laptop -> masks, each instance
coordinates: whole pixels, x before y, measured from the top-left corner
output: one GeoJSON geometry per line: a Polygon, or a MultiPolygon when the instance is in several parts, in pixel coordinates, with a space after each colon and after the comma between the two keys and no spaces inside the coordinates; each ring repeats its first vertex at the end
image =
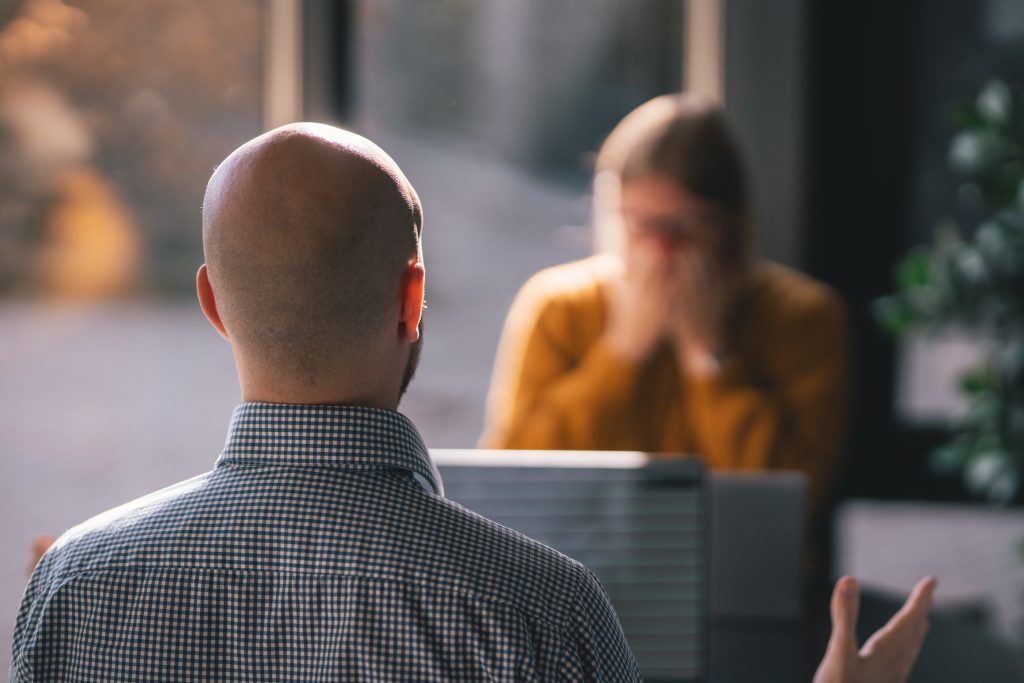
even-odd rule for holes
{"type": "Polygon", "coordinates": [[[435,450],[430,451],[443,479],[446,497],[495,521],[538,540],[586,564],[597,576],[609,595],[646,681],[705,681],[708,656],[708,492],[703,465],[697,459],[668,459],[630,452],[435,450]]]}
{"type": "Polygon", "coordinates": [[[435,448],[430,452],[442,475],[447,498],[548,545],[586,564],[602,582],[617,612],[628,640],[646,680],[689,683],[708,680],[711,622],[798,617],[801,609],[805,478],[798,473],[708,473],[698,458],[627,452],[457,450],[435,448]]]}
{"type": "Polygon", "coordinates": [[[806,477],[803,473],[784,471],[759,472],[715,471],[710,478],[710,577],[710,613],[714,619],[771,619],[796,620],[802,617],[806,506],[806,477]]]}

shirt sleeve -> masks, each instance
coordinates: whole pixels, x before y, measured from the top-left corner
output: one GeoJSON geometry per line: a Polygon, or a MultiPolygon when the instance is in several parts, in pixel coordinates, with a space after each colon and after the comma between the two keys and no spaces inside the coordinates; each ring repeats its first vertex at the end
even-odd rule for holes
{"type": "MultiPolygon", "coordinates": [[[[542,272],[524,286],[510,309],[499,346],[488,402],[487,427],[479,445],[486,448],[537,449],[553,448],[583,450],[597,449],[608,442],[606,433],[610,425],[617,425],[633,400],[638,386],[638,371],[633,365],[615,355],[600,338],[585,346],[573,341],[581,333],[579,321],[574,319],[574,311],[579,308],[568,295],[551,286],[550,280],[542,272]]],[[[587,301],[582,304],[584,314],[594,314],[587,301]]]]}
{"type": "Polygon", "coordinates": [[[789,312],[788,322],[764,342],[772,345],[771,377],[763,383],[742,358],[726,356],[719,373],[709,377],[687,378],[689,420],[701,453],[713,467],[750,470],[787,469],[803,471],[808,475],[812,508],[820,507],[825,497],[841,453],[845,423],[847,396],[847,316],[845,307],[837,296],[831,294],[796,312],[789,312]]]}
{"type": "Polygon", "coordinates": [[[24,683],[41,680],[34,672],[32,666],[32,654],[35,647],[37,634],[45,609],[49,583],[50,565],[53,554],[52,550],[42,558],[32,574],[24,593],[16,620],[13,639],[11,665],[8,679],[13,683],[24,683]]]}
{"type": "Polygon", "coordinates": [[[614,682],[643,681],[642,676],[634,656],[627,643],[617,616],[600,582],[590,571],[580,565],[580,584],[574,606],[566,621],[564,643],[560,666],[560,680],[575,682],[614,682]]]}

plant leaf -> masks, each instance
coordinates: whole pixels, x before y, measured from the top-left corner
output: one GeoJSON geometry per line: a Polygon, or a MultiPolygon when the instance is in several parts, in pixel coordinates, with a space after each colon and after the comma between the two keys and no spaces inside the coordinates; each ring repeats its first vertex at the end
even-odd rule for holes
{"type": "Polygon", "coordinates": [[[898,286],[903,289],[910,289],[928,285],[930,280],[931,262],[929,254],[923,250],[914,250],[907,255],[897,266],[895,274],[895,280],[898,286]]]}
{"type": "Polygon", "coordinates": [[[963,374],[959,381],[960,390],[969,395],[975,395],[992,391],[995,387],[995,382],[992,374],[987,367],[983,367],[970,370],[963,374]]]}
{"type": "Polygon", "coordinates": [[[1007,126],[1011,119],[1013,111],[1013,95],[1006,83],[999,79],[994,79],[985,86],[977,98],[976,103],[976,108],[981,118],[988,123],[995,126],[1007,126]]]}
{"type": "Polygon", "coordinates": [[[871,306],[874,317],[883,330],[895,338],[903,335],[918,325],[919,320],[912,310],[904,304],[898,295],[879,298],[872,302],[871,306]]]}
{"type": "Polygon", "coordinates": [[[986,129],[969,129],[956,134],[951,143],[949,151],[949,160],[954,169],[970,176],[976,175],[980,173],[1003,157],[1007,151],[1005,142],[998,134],[986,129]]]}
{"type": "MultiPolygon", "coordinates": [[[[987,494],[1000,480],[1015,474],[1006,453],[999,451],[987,451],[975,456],[968,461],[965,471],[965,482],[970,490],[978,494],[987,494]]],[[[1016,488],[1016,482],[1013,483],[1014,489],[1016,488]]]]}

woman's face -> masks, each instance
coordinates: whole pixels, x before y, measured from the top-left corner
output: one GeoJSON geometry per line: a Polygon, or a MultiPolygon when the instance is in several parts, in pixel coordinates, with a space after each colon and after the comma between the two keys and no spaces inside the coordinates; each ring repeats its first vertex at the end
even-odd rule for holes
{"type": "Polygon", "coordinates": [[[709,258],[721,256],[726,226],[725,212],[714,203],[697,197],[667,177],[659,174],[650,174],[624,183],[621,188],[620,210],[626,233],[625,242],[627,253],[639,245],[654,246],[666,255],[677,251],[697,251],[709,258]]]}

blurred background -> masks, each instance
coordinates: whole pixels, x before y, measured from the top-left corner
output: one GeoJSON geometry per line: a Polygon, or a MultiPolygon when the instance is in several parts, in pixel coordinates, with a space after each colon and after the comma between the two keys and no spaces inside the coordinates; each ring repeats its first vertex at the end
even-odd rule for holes
{"type": "Polygon", "coordinates": [[[400,163],[424,200],[429,319],[421,370],[402,406],[433,447],[473,447],[483,425],[483,404],[503,318],[519,285],[540,268],[591,254],[590,175],[599,144],[621,116],[653,96],[690,87],[722,98],[748,154],[754,187],[760,252],[833,285],[850,307],[855,358],[854,407],[835,535],[836,567],[881,588],[904,589],[923,571],[943,575],[941,599],[1003,640],[1021,643],[1024,524],[1018,482],[1024,459],[1024,352],[1021,341],[1024,258],[1018,226],[1023,164],[1024,5],[1016,0],[866,0],[860,3],[736,0],[221,0],[0,0],[0,671],[5,669],[32,534],[60,531],[115,504],[211,468],[239,395],[229,349],[203,319],[193,299],[194,273],[202,261],[200,215],[203,188],[216,163],[242,142],[275,125],[301,119],[335,122],[375,139],[400,163]]]}

